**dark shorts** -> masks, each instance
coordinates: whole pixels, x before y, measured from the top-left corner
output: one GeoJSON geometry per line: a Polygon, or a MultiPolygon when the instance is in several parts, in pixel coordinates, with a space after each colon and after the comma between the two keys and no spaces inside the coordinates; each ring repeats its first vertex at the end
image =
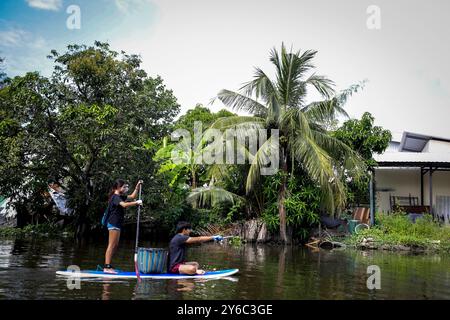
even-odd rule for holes
{"type": "Polygon", "coordinates": [[[108,223],[107,226],[108,230],[112,230],[121,231],[121,226],[119,225],[114,225],[110,223],[108,223]]]}
{"type": "Polygon", "coordinates": [[[178,263],[173,266],[169,271],[170,273],[179,274],[179,269],[180,265],[184,264],[186,262],[180,262],[182,263],[178,263]]]}

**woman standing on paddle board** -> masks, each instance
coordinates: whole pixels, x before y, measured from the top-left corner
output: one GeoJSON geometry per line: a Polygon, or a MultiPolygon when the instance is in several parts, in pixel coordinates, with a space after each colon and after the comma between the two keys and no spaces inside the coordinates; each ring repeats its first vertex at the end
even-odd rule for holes
{"type": "Polygon", "coordinates": [[[141,179],[136,185],[135,189],[131,195],[126,195],[129,189],[129,185],[124,180],[118,179],[115,182],[109,195],[109,199],[107,219],[107,227],[109,231],[109,238],[108,247],[106,251],[105,258],[104,272],[111,273],[116,273],[116,272],[111,264],[113,255],[117,249],[125,213],[125,208],[140,205],[142,205],[142,200],[130,201],[136,199],[138,194],[140,185],[143,183],[141,179]]]}

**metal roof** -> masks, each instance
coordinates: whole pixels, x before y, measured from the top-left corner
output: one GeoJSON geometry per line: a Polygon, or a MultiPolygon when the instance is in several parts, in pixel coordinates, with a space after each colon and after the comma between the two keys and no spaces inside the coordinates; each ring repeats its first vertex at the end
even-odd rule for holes
{"type": "Polygon", "coordinates": [[[375,153],[374,158],[376,160],[379,166],[398,166],[402,165],[418,167],[424,166],[445,167],[450,167],[450,153],[436,153],[422,152],[424,153],[416,152],[387,152],[379,155],[375,153]]]}
{"type": "Polygon", "coordinates": [[[428,135],[419,134],[405,131],[399,144],[398,139],[393,138],[388,149],[382,154],[376,154],[372,157],[377,161],[379,167],[425,167],[446,168],[450,168],[450,152],[423,152],[425,147],[430,140],[445,142],[450,145],[450,139],[428,135]]]}

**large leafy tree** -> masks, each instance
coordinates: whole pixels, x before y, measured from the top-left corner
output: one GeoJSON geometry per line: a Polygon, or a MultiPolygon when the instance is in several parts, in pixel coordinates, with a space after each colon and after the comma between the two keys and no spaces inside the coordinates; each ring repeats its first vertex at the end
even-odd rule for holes
{"type": "Polygon", "coordinates": [[[220,110],[216,113],[213,112],[208,108],[200,104],[196,104],[195,108],[187,110],[187,112],[179,118],[176,122],[174,127],[177,129],[180,128],[185,129],[191,132],[195,131],[194,130],[194,126],[195,122],[201,122],[203,127],[203,128],[207,128],[215,121],[220,118],[234,116],[237,114],[232,113],[225,109],[220,110]]]}
{"type": "Polygon", "coordinates": [[[179,163],[174,163],[171,157],[175,147],[174,143],[168,142],[166,137],[164,145],[156,152],[155,160],[161,162],[159,171],[158,172],[166,177],[170,182],[170,186],[173,187],[181,183],[188,183],[191,189],[196,189],[200,183],[210,182],[211,176],[211,170],[215,170],[215,166],[208,168],[197,161],[207,147],[207,142],[203,132],[198,132],[202,139],[194,139],[194,126],[195,122],[201,122],[202,129],[206,129],[218,119],[221,119],[237,115],[226,110],[221,110],[215,113],[199,104],[194,108],[190,109],[175,122],[174,129],[184,129],[191,133],[191,138],[189,142],[183,139],[176,143],[182,151],[178,153],[179,163]]]}
{"type": "MultiPolygon", "coordinates": [[[[368,168],[372,169],[376,166],[376,162],[373,158],[373,154],[376,153],[381,154],[388,146],[392,138],[391,132],[379,126],[374,126],[374,117],[366,111],[360,119],[351,119],[346,121],[336,130],[331,134],[336,138],[353,148],[364,160],[368,168]]],[[[369,199],[368,185],[370,177],[367,173],[363,178],[358,181],[349,180],[346,184],[351,201],[358,206],[361,203],[368,203],[369,199]]]]}
{"type": "Polygon", "coordinates": [[[251,165],[247,176],[246,185],[247,195],[257,187],[262,167],[270,161],[269,155],[274,152],[278,152],[282,180],[278,192],[278,207],[280,223],[280,234],[282,241],[287,242],[286,229],[286,214],[287,178],[295,166],[301,166],[311,180],[315,182],[322,190],[323,202],[326,208],[333,211],[336,207],[345,205],[346,197],[343,179],[344,175],[351,175],[358,178],[365,169],[365,165],[356,152],[344,143],[328,134],[326,127],[339,115],[348,116],[343,107],[348,97],[360,88],[359,84],[335,95],[332,81],[313,72],[315,68],[312,61],[317,52],[309,50],[302,52],[288,52],[283,43],[280,51],[273,49],[270,54],[270,60],[275,68],[275,79],[271,79],[262,69],[256,68],[254,79],[242,86],[239,91],[222,90],[218,95],[218,99],[236,111],[244,111],[250,113],[252,117],[242,116],[230,117],[225,120],[219,120],[212,126],[224,128],[232,126],[240,126],[244,131],[246,126],[256,126],[279,130],[279,144],[271,136],[251,158],[251,165]],[[311,87],[320,93],[324,100],[307,103],[307,93],[311,87]]]}
{"type": "Polygon", "coordinates": [[[171,122],[179,111],[179,106],[171,91],[166,89],[160,77],[151,78],[140,67],[141,61],[139,56],[115,52],[105,43],[96,42],[94,46],[71,45],[63,55],[53,51],[50,57],[55,63],[54,71],[50,79],[35,73],[29,73],[22,77],[15,77],[9,85],[0,91],[0,128],[7,128],[0,131],[1,144],[0,183],[0,193],[14,198],[17,203],[28,202],[37,203],[48,178],[53,177],[62,182],[68,191],[72,206],[76,209],[77,224],[80,232],[89,222],[89,217],[97,219],[105,202],[108,189],[113,179],[122,177],[133,182],[140,178],[151,184],[150,177],[154,169],[153,150],[143,145],[161,138],[169,132],[171,122]]]}
{"type": "Polygon", "coordinates": [[[362,156],[369,168],[376,166],[376,162],[373,158],[373,153],[382,154],[388,146],[392,138],[392,133],[388,130],[386,130],[379,126],[374,126],[374,122],[375,118],[368,112],[365,112],[360,119],[351,119],[346,121],[336,130],[331,134],[335,137],[351,147],[362,156]]]}

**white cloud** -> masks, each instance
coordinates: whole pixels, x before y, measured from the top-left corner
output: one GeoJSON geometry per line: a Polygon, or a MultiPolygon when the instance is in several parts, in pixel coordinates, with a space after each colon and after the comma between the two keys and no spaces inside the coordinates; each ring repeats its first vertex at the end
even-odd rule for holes
{"type": "Polygon", "coordinates": [[[0,30],[0,47],[27,47],[35,49],[40,49],[46,47],[46,42],[44,38],[40,36],[35,36],[29,32],[21,29],[14,28],[7,30],[0,30]]]}
{"type": "Polygon", "coordinates": [[[26,32],[22,30],[8,30],[6,31],[0,31],[0,43],[2,43],[2,46],[9,47],[14,47],[19,46],[22,42],[24,35],[25,37],[26,32]]]}
{"type": "Polygon", "coordinates": [[[29,6],[37,9],[48,10],[57,11],[61,9],[62,5],[62,0],[26,0],[29,6]]]}
{"type": "Polygon", "coordinates": [[[139,6],[146,3],[150,3],[152,1],[148,0],[115,0],[115,3],[117,7],[121,12],[125,13],[129,13],[130,8],[139,6]]]}

